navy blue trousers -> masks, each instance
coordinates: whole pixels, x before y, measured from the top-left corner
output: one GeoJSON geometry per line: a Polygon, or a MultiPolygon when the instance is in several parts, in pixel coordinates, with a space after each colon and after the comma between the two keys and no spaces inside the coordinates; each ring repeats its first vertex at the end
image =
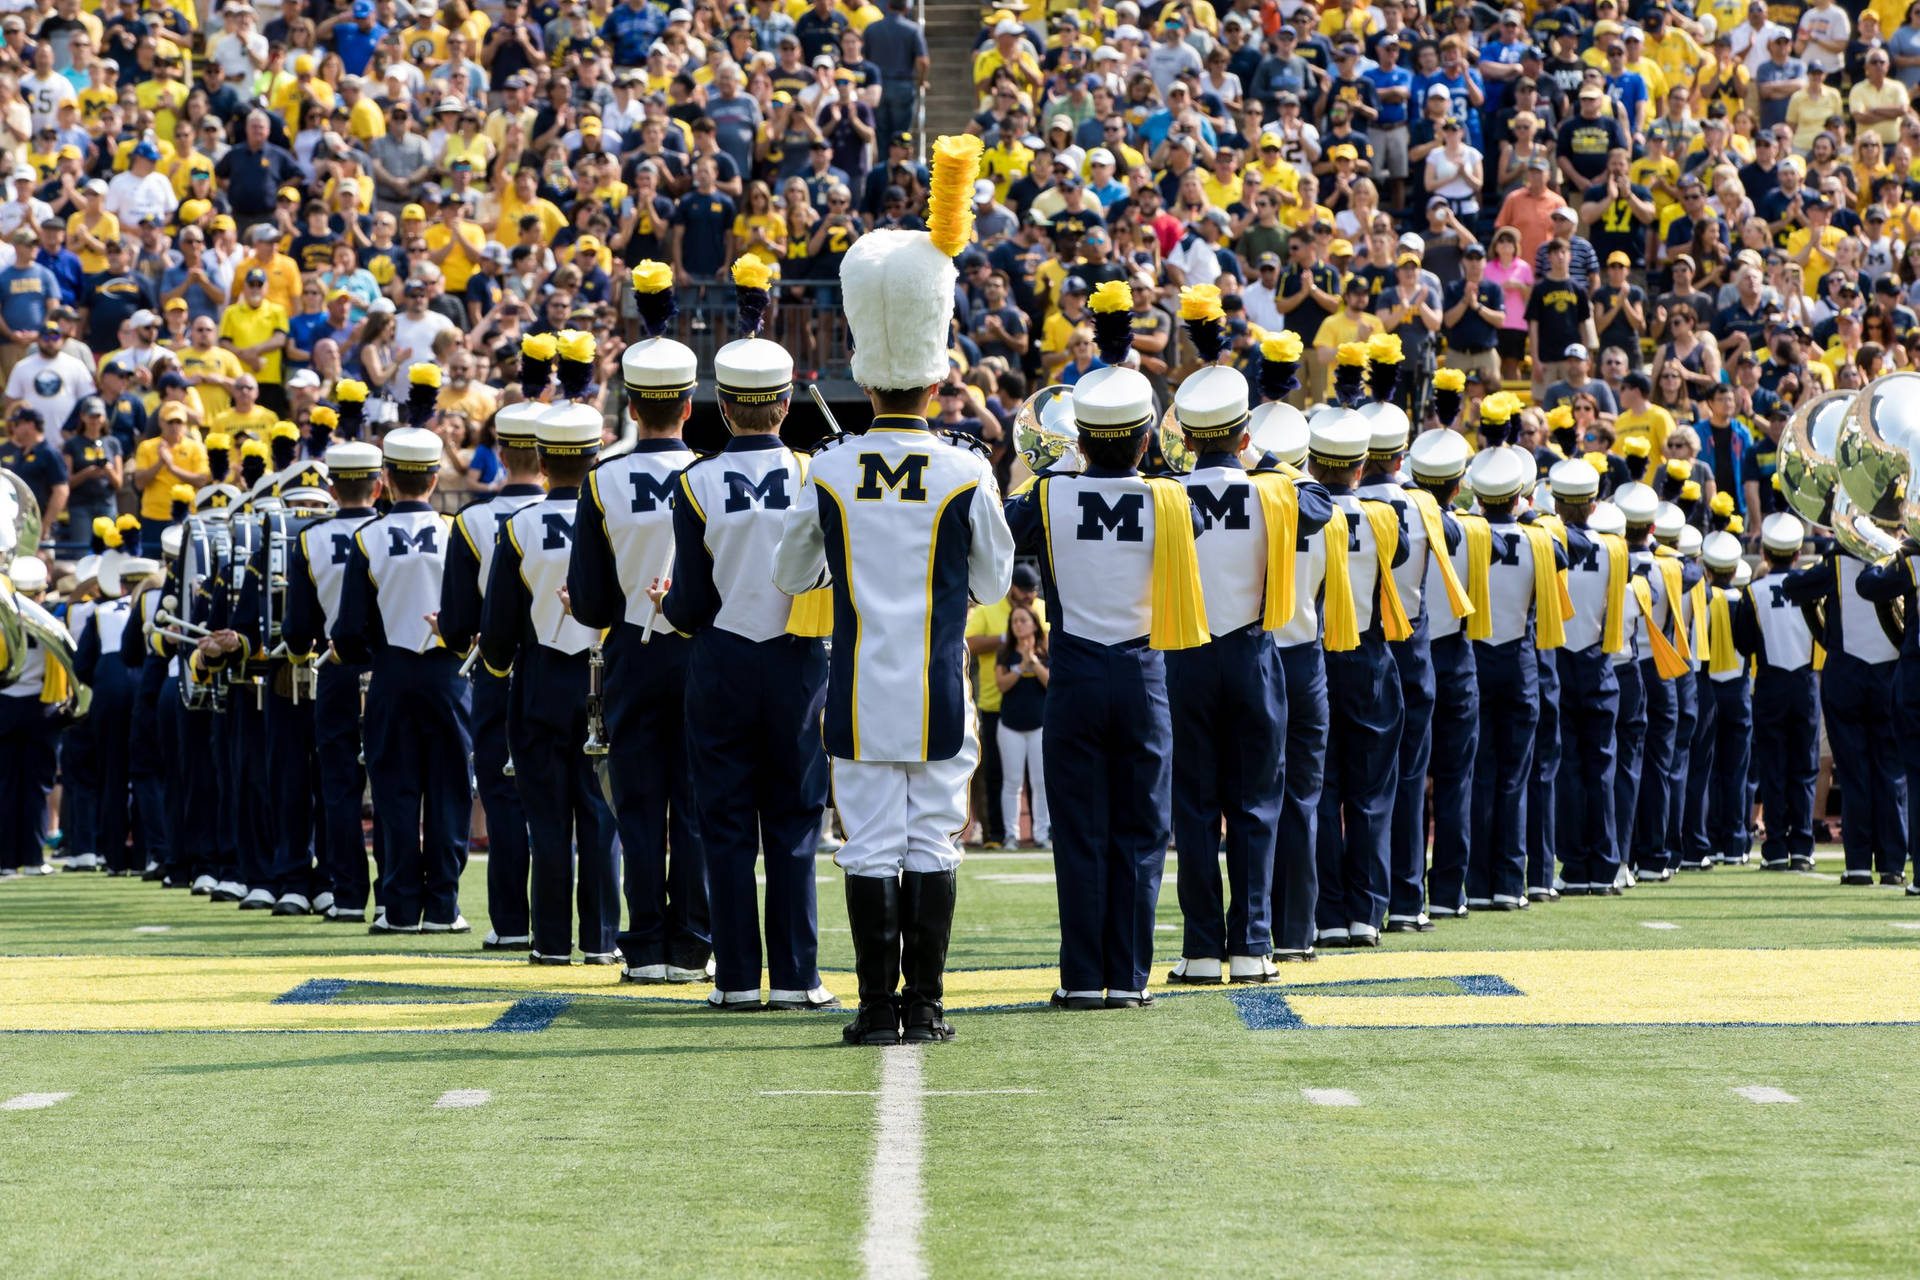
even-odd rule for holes
{"type": "Polygon", "coordinates": [[[627,927],[616,940],[630,966],[668,964],[687,969],[702,969],[712,952],[705,858],[688,758],[686,720],[686,671],[689,641],[675,634],[658,634],[642,645],[642,629],[622,622],[606,638],[605,714],[610,748],[608,760],[627,909],[627,927]]]}
{"type": "Polygon", "coordinates": [[[1399,674],[1385,641],[1363,639],[1358,649],[1326,655],[1330,726],[1316,837],[1319,885],[1316,919],[1321,930],[1345,929],[1356,923],[1379,929],[1387,909],[1392,816],[1399,783],[1399,750],[1403,711],[1399,674]]]}
{"type": "Polygon", "coordinates": [[[1704,663],[1691,679],[1696,709],[1693,740],[1688,751],[1685,796],[1677,855],[1680,860],[1697,863],[1711,858],[1714,851],[1708,832],[1708,810],[1712,802],[1711,789],[1716,785],[1715,764],[1718,733],[1717,704],[1704,663]]]}
{"type": "Polygon", "coordinates": [[[1543,816],[1546,824],[1558,826],[1558,843],[1564,881],[1571,886],[1611,886],[1620,866],[1616,833],[1616,742],[1621,692],[1616,670],[1611,657],[1596,646],[1581,652],[1563,648],[1554,652],[1559,682],[1559,725],[1563,767],[1557,786],[1557,811],[1543,816]]]}
{"type": "MultiPolygon", "coordinates": [[[[1910,656],[1902,654],[1895,677],[1896,693],[1896,721],[1902,766],[1909,800],[1920,793],[1920,655],[1910,656]]],[[[1906,852],[1911,858],[1916,876],[1920,876],[1920,822],[1912,821],[1910,815],[1906,852]]]]}
{"type": "Polygon", "coordinates": [[[470,685],[458,675],[459,657],[441,648],[418,654],[388,646],[375,653],[365,715],[366,765],[385,850],[380,899],[389,924],[407,928],[424,920],[450,925],[458,916],[459,877],[465,860],[471,805],[467,762],[470,750],[470,685]]]}
{"type": "MultiPolygon", "coordinates": [[[[1102,646],[1056,632],[1051,639],[1054,666],[1044,712],[1045,776],[1048,795],[1072,799],[1052,829],[1061,940],[1061,986],[1067,991],[1145,990],[1152,960],[1154,918],[1170,833],[1170,794],[1173,749],[1164,655],[1144,644],[1102,646]]],[[[1214,861],[1216,844],[1210,837],[1198,852],[1201,860],[1214,861]]]]}
{"type": "Polygon", "coordinates": [[[614,834],[612,816],[599,790],[591,759],[580,750],[587,737],[588,654],[569,655],[537,645],[520,651],[512,678],[514,713],[509,723],[517,786],[526,816],[532,851],[530,892],[533,950],[545,956],[570,956],[577,902],[579,946],[587,954],[612,954],[619,921],[619,886],[612,845],[614,834]]]}
{"type": "Polygon", "coordinates": [[[1475,641],[1475,660],[1480,686],[1480,729],[1474,772],[1474,806],[1467,886],[1468,900],[1486,901],[1496,896],[1523,900],[1526,884],[1527,796],[1532,773],[1532,753],[1539,706],[1537,650],[1529,637],[1497,645],[1475,641]]]}
{"type": "Polygon", "coordinates": [[[1532,768],[1528,785],[1526,836],[1526,884],[1529,889],[1549,890],[1553,885],[1559,849],[1557,834],[1562,757],[1561,702],[1563,694],[1557,659],[1558,650],[1536,650],[1539,715],[1535,725],[1532,768]]]}
{"type": "Polygon", "coordinates": [[[256,685],[236,683],[229,692],[229,742],[231,749],[231,772],[236,789],[228,794],[232,811],[232,828],[238,856],[239,880],[251,889],[263,888],[278,893],[273,875],[275,835],[272,819],[273,787],[268,761],[269,735],[264,702],[256,702],[256,685]]]}
{"type": "Polygon", "coordinates": [[[1615,736],[1614,831],[1613,859],[1616,865],[1630,861],[1638,810],[1646,731],[1646,713],[1642,668],[1638,660],[1614,665],[1619,694],[1615,736]]]}
{"type": "Polygon", "coordinates": [[[99,764],[96,745],[96,727],[90,717],[58,731],[56,738],[58,761],[57,773],[62,789],[58,818],[65,853],[99,854],[103,852],[99,847],[99,764]]]}
{"type": "Polygon", "coordinates": [[[270,692],[266,701],[267,761],[272,790],[273,843],[268,885],[278,895],[293,893],[311,899],[324,883],[315,870],[316,828],[320,806],[314,706],[304,701],[298,704],[270,692]]]}
{"type": "Polygon", "coordinates": [[[135,675],[135,702],[130,731],[129,773],[134,799],[136,833],[144,846],[145,860],[158,863],[163,871],[171,872],[174,863],[172,825],[169,812],[165,770],[168,748],[166,712],[161,703],[166,683],[164,664],[150,657],[135,675]]]}
{"type": "Polygon", "coordinates": [[[515,779],[504,773],[509,756],[509,727],[512,683],[510,677],[497,677],[477,663],[472,676],[472,770],[475,789],[486,816],[489,843],[487,873],[488,907],[494,932],[501,937],[528,937],[532,932],[529,899],[531,856],[527,820],[515,779]]]}
{"type": "Polygon", "coordinates": [[[1435,699],[1431,730],[1431,762],[1433,838],[1431,870],[1428,883],[1429,900],[1437,906],[1454,911],[1466,907],[1465,885],[1470,855],[1475,760],[1479,741],[1479,685],[1473,645],[1461,631],[1432,642],[1431,649],[1435,679],[1435,699]]]}
{"type": "Polygon", "coordinates": [[[167,795],[174,840],[173,861],[176,876],[231,878],[219,858],[217,779],[222,768],[215,718],[207,709],[188,710],[180,698],[181,677],[169,677],[162,689],[163,714],[168,726],[169,750],[166,757],[167,795]]]}
{"type": "Polygon", "coordinates": [[[1389,918],[1415,919],[1425,910],[1427,851],[1425,812],[1426,788],[1433,747],[1432,725],[1436,708],[1437,680],[1429,639],[1423,627],[1406,642],[1389,645],[1401,688],[1403,718],[1398,750],[1398,775],[1390,828],[1389,891],[1387,909],[1389,918]]]}
{"type": "Polygon", "coordinates": [[[1692,677],[1688,673],[1671,680],[1660,679],[1650,658],[1640,661],[1644,731],[1636,813],[1630,845],[1632,866],[1656,872],[1670,867],[1665,843],[1671,806],[1684,802],[1684,792],[1678,788],[1675,773],[1678,754],[1686,745],[1677,740],[1678,686],[1692,677]]]}
{"type": "Polygon", "coordinates": [[[1895,662],[1868,664],[1843,653],[1829,653],[1821,677],[1821,702],[1825,714],[1835,776],[1843,795],[1842,839],[1847,872],[1896,874],[1907,850],[1906,778],[1895,726],[1895,662]]]}
{"type": "Polygon", "coordinates": [[[137,871],[144,869],[129,843],[131,810],[130,743],[137,689],[133,674],[115,653],[106,653],[94,667],[93,699],[88,719],[92,732],[94,773],[92,801],[95,807],[94,850],[106,859],[108,870],[137,871]]]}
{"type": "MultiPolygon", "coordinates": [[[[208,780],[205,789],[196,788],[195,807],[207,813],[211,872],[218,881],[244,883],[238,840],[238,803],[235,798],[238,786],[234,763],[235,741],[235,718],[231,711],[216,712],[209,709],[206,714],[208,735],[192,745],[210,755],[212,768],[198,770],[208,780]]],[[[227,694],[229,709],[238,691],[227,694]]]]}
{"type": "Polygon", "coordinates": [[[1257,623],[1198,648],[1173,652],[1166,659],[1173,745],[1171,826],[1182,857],[1177,891],[1185,928],[1181,954],[1194,959],[1268,955],[1272,949],[1272,891],[1274,856],[1282,798],[1286,715],[1286,679],[1276,645],[1257,623]],[[1213,854],[1224,819],[1228,896],[1224,905],[1219,861],[1213,854]]]}
{"type": "Polygon", "coordinates": [[[758,643],[710,626],[689,645],[686,679],[687,743],[706,855],[717,988],[723,991],[759,990],[762,952],[755,867],[764,847],[766,883],[766,967],[772,990],[807,991],[819,985],[814,870],[820,820],[827,798],[827,764],[820,737],[827,673],[825,646],[819,639],[785,636],[758,643]]]}
{"type": "Polygon", "coordinates": [[[1673,681],[1676,704],[1673,761],[1664,846],[1667,866],[1673,866],[1687,858],[1691,768],[1703,729],[1699,681],[1705,677],[1702,671],[1696,670],[1673,681]]]}
{"type": "Polygon", "coordinates": [[[1303,953],[1312,947],[1315,935],[1318,880],[1316,841],[1319,802],[1323,784],[1329,722],[1327,683],[1323,648],[1318,641],[1278,649],[1285,682],[1286,712],[1282,800],[1277,827],[1274,862],[1274,936],[1277,949],[1303,953]]]}
{"type": "MultiPolygon", "coordinates": [[[[365,910],[371,890],[367,859],[367,842],[362,823],[362,798],[366,783],[366,770],[360,761],[361,743],[359,676],[367,668],[323,662],[318,671],[316,699],[313,707],[315,751],[320,782],[320,886],[332,892],[339,910],[365,910]]],[[[376,864],[384,866],[382,828],[377,822],[372,833],[376,864]]]]}
{"type": "Polygon", "coordinates": [[[57,730],[48,717],[48,709],[36,695],[17,697],[0,696],[0,867],[37,867],[43,862],[47,801],[55,779],[57,730]]]}
{"type": "Polygon", "coordinates": [[[1705,817],[1710,853],[1723,856],[1744,856],[1750,852],[1751,790],[1749,784],[1752,721],[1749,683],[1744,672],[1736,679],[1711,681],[1702,688],[1703,699],[1710,697],[1714,705],[1715,737],[1710,765],[1712,778],[1705,817]]]}
{"type": "Polygon", "coordinates": [[[1819,715],[1816,673],[1810,664],[1795,671],[1763,666],[1756,673],[1752,693],[1753,755],[1761,764],[1752,771],[1757,781],[1765,831],[1761,849],[1763,861],[1776,864],[1792,857],[1811,857],[1814,849],[1813,811],[1818,775],[1819,715]]]}

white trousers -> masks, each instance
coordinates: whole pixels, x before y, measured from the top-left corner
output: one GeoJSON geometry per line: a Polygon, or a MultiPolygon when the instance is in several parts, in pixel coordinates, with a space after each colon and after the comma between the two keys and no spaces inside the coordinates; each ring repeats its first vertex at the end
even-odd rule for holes
{"type": "Polygon", "coordinates": [[[849,875],[889,877],[902,871],[937,872],[955,869],[963,858],[959,838],[967,825],[969,785],[979,759],[978,737],[970,725],[958,754],[947,760],[920,762],[867,762],[830,758],[834,802],[847,838],[834,858],[849,875]]]}
{"type": "Polygon", "coordinates": [[[1002,722],[997,729],[1003,781],[1002,813],[1009,844],[1013,843],[1018,827],[1018,816],[1023,774],[1030,785],[1031,801],[1032,837],[1035,843],[1044,846],[1050,844],[1050,822],[1043,767],[1042,730],[1021,731],[1007,728],[1002,722]]]}

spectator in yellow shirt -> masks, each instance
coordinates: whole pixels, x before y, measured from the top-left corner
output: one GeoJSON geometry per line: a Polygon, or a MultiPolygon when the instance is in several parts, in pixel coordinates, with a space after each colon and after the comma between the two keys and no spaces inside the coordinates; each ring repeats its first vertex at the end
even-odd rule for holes
{"type": "Polygon", "coordinates": [[[995,677],[996,658],[1003,641],[1012,608],[1017,604],[1034,610],[1045,630],[1045,610],[1039,600],[1040,576],[1030,565],[1015,565],[1008,595],[995,604],[975,606],[969,613],[965,632],[968,654],[975,659],[974,691],[981,732],[980,793],[973,810],[981,826],[981,840],[988,848],[1003,844],[1010,831],[1017,830],[1018,814],[1007,815],[1001,812],[1001,784],[997,732],[1001,695],[995,677]]]}
{"type": "Polygon", "coordinates": [[[172,487],[183,484],[196,489],[211,481],[207,453],[201,442],[188,433],[185,410],[170,406],[159,415],[159,434],[138,443],[133,461],[132,486],[141,492],[140,511],[143,550],[158,553],[160,532],[171,522],[172,487]]]}
{"type": "Polygon", "coordinates": [[[208,431],[228,435],[237,444],[248,438],[264,438],[266,433],[279,418],[278,414],[257,402],[260,386],[253,375],[243,372],[232,382],[231,401],[229,406],[208,419],[208,431]]]}
{"type": "Polygon", "coordinates": [[[463,295],[468,281],[481,266],[487,237],[480,224],[467,218],[464,201],[456,192],[446,192],[439,207],[440,221],[427,227],[424,236],[429,258],[443,272],[445,292],[457,296],[463,295]]]}
{"type": "Polygon", "coordinates": [[[241,298],[227,307],[221,321],[220,334],[222,342],[253,375],[259,385],[261,401],[277,413],[284,413],[287,406],[282,381],[282,351],[289,342],[289,322],[286,310],[268,298],[266,271],[250,263],[241,278],[241,298]]]}

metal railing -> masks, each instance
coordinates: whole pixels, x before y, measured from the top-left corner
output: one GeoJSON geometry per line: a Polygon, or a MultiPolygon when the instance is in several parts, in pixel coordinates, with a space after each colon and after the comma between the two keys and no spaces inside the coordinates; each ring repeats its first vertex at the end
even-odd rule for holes
{"type": "MultiPolygon", "coordinates": [[[[772,286],[773,301],[760,334],[793,354],[797,375],[804,380],[849,379],[852,352],[849,333],[842,317],[838,279],[781,279],[772,286]]],[[[703,374],[710,370],[715,351],[742,335],[738,328],[732,281],[722,278],[706,278],[678,288],[679,313],[669,335],[693,349],[703,374]]]]}

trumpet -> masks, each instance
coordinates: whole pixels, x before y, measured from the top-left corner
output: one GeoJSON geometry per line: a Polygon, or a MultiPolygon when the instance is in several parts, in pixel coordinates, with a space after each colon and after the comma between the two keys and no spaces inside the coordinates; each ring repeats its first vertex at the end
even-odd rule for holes
{"type": "Polygon", "coordinates": [[[595,642],[589,650],[588,675],[589,679],[586,706],[588,721],[588,735],[582,746],[582,754],[592,757],[605,757],[609,752],[609,744],[606,733],[603,690],[605,662],[601,643],[595,642]]]}

